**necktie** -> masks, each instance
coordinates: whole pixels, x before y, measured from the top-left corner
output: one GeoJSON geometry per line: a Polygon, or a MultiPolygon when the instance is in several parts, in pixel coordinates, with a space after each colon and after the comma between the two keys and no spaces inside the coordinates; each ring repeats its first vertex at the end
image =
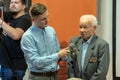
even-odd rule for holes
{"type": "Polygon", "coordinates": [[[47,36],[44,28],[42,31],[43,39],[43,41],[45,45],[46,50],[48,53],[48,47],[47,49],[48,45],[47,36]]]}

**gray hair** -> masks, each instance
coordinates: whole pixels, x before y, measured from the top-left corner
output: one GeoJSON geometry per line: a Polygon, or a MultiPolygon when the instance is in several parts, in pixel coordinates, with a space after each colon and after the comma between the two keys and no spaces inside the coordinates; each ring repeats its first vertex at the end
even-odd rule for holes
{"type": "Polygon", "coordinates": [[[92,26],[97,26],[97,20],[95,16],[93,15],[87,14],[89,15],[84,15],[80,17],[80,22],[87,19],[88,20],[91,22],[92,26]]]}

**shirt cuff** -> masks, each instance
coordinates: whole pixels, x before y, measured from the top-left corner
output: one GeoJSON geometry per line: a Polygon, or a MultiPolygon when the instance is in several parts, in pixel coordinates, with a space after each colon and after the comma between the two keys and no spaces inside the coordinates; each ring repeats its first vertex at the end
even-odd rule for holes
{"type": "Polygon", "coordinates": [[[56,53],[52,55],[53,57],[52,56],[53,60],[57,61],[58,59],[59,61],[59,57],[58,53],[56,53]]]}

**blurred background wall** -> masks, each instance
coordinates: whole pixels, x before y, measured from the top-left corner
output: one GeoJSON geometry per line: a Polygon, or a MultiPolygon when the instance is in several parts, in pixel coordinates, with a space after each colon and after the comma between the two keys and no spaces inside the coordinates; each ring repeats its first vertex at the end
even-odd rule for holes
{"type": "MultiPolygon", "coordinates": [[[[64,42],[69,42],[69,40],[72,36],[79,35],[79,30],[78,32],[79,26],[79,17],[84,14],[92,14],[98,17],[100,21],[100,24],[98,25],[97,34],[108,42],[110,46],[110,64],[109,71],[107,76],[107,80],[113,80],[113,76],[112,67],[113,69],[112,60],[113,62],[112,57],[113,56],[112,49],[112,20],[112,16],[113,0],[32,0],[32,5],[33,4],[38,2],[42,2],[43,3],[48,7],[49,15],[49,24],[55,28],[59,41],[59,42],[66,41],[64,42]],[[99,3],[99,7],[98,5],[99,3]]],[[[6,3],[5,8],[6,6],[6,11],[8,8],[8,3],[6,3]]],[[[31,0],[28,0],[28,2],[31,1],[31,0]]],[[[4,1],[8,1],[10,0],[6,0],[4,1]]]]}

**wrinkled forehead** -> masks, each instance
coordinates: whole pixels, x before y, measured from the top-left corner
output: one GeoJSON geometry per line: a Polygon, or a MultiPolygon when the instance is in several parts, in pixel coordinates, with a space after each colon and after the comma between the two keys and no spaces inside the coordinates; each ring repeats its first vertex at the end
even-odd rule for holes
{"type": "Polygon", "coordinates": [[[92,23],[91,19],[87,18],[82,19],[80,21],[80,25],[92,25],[92,23]]]}
{"type": "Polygon", "coordinates": [[[21,2],[21,0],[11,0],[11,2],[21,2]]]}

